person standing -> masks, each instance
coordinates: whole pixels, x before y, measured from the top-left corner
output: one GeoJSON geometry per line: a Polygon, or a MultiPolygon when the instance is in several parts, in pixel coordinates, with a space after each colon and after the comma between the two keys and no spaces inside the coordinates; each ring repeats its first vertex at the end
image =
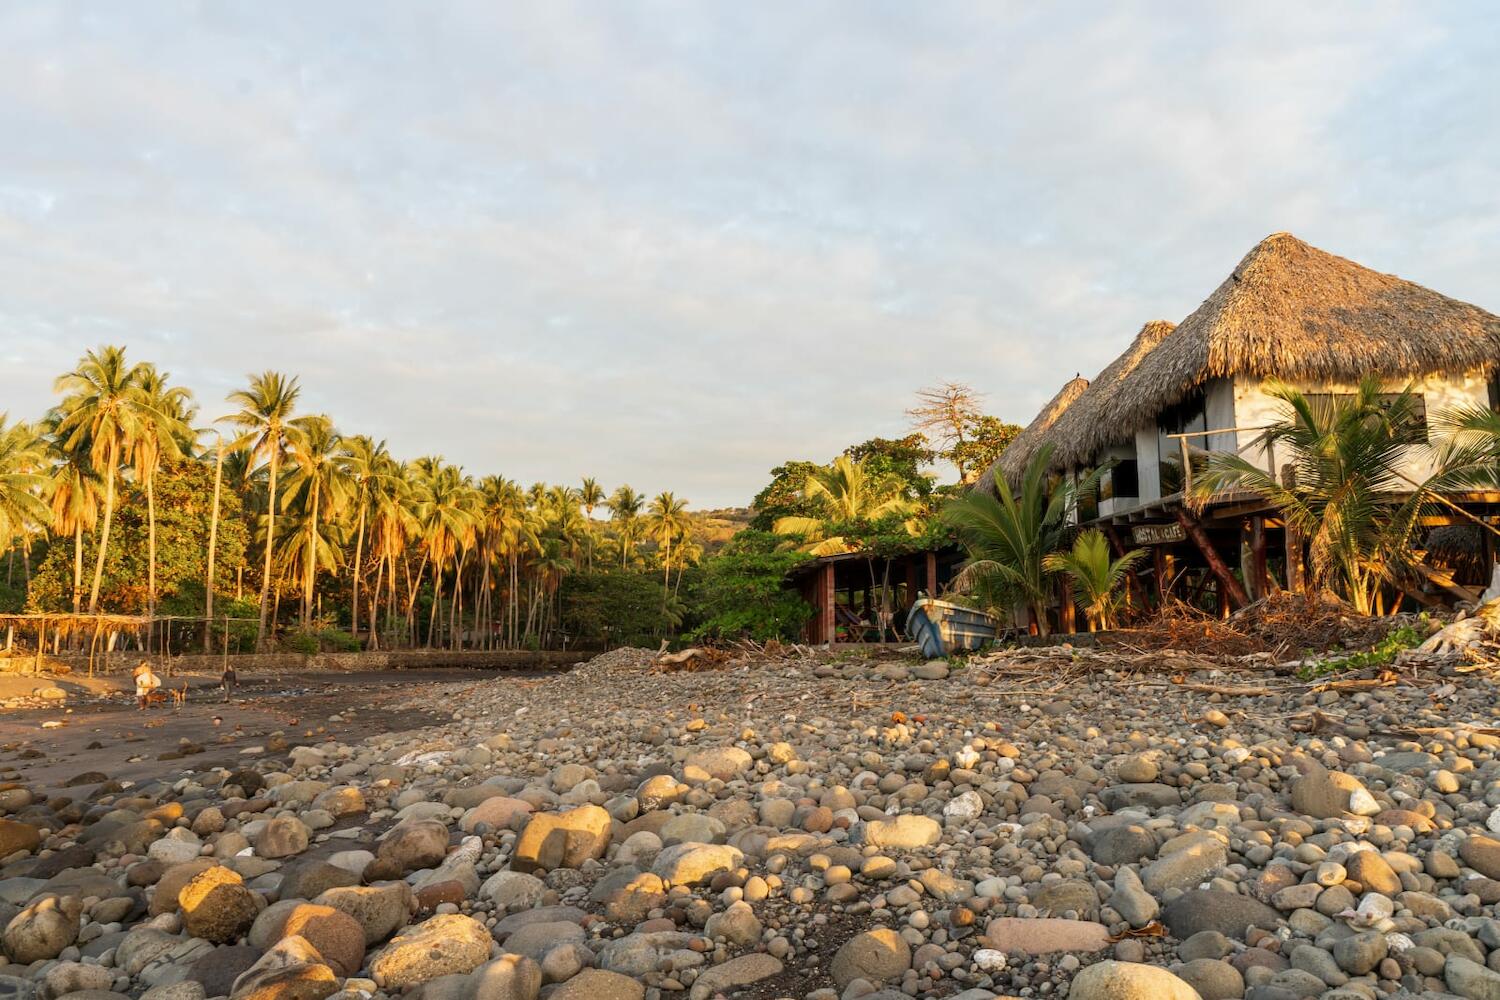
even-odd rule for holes
{"type": "Polygon", "coordinates": [[[224,693],[223,701],[228,704],[232,699],[233,693],[237,683],[236,673],[232,665],[226,663],[220,678],[224,693]]]}
{"type": "Polygon", "coordinates": [[[135,691],[138,704],[138,710],[144,710],[148,707],[151,696],[161,685],[161,679],[154,672],[147,661],[142,661],[134,671],[135,691]]]}

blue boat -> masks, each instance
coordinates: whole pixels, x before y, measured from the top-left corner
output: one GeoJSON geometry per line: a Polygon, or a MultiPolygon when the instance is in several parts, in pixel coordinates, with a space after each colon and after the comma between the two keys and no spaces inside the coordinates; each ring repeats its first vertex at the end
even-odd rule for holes
{"type": "Polygon", "coordinates": [[[908,612],[906,628],[909,637],[917,642],[924,656],[930,658],[945,657],[956,651],[974,651],[995,640],[997,632],[997,620],[987,613],[953,603],[927,598],[919,598],[908,612]]]}

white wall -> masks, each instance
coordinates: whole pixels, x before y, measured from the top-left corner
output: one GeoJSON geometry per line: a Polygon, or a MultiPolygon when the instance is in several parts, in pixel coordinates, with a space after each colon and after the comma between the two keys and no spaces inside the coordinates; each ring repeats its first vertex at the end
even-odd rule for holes
{"type": "MultiPolygon", "coordinates": [[[[1463,375],[1432,375],[1418,381],[1417,387],[1424,397],[1430,431],[1430,442],[1435,445],[1442,439],[1435,423],[1443,413],[1460,406],[1489,406],[1488,380],[1483,372],[1476,371],[1463,375]]],[[[1263,392],[1261,380],[1237,376],[1233,385],[1234,426],[1245,428],[1261,428],[1282,419],[1286,412],[1285,404],[1263,392]]],[[[1434,449],[1414,447],[1402,472],[1419,483],[1434,472],[1434,449]]],[[[1263,448],[1249,447],[1259,433],[1253,429],[1238,431],[1235,447],[1244,449],[1241,454],[1261,468],[1271,472],[1269,458],[1263,448]]],[[[1354,392],[1357,386],[1341,383],[1308,383],[1296,384],[1303,392],[1354,392]]],[[[1409,381],[1397,379],[1383,384],[1383,392],[1401,392],[1409,381]]],[[[1285,465],[1289,456],[1277,453],[1273,458],[1276,465],[1285,465]]]]}
{"type": "Polygon", "coordinates": [[[1159,469],[1158,439],[1156,426],[1152,425],[1137,430],[1135,436],[1135,451],[1138,464],[1140,495],[1141,503],[1161,499],[1159,469]]]}

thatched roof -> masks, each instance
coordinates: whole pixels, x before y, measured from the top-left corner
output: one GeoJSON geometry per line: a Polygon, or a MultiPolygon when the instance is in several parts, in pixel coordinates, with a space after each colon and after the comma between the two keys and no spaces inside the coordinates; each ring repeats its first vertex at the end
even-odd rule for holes
{"type": "Polygon", "coordinates": [[[1142,427],[1208,379],[1230,375],[1354,383],[1368,373],[1395,379],[1493,368],[1500,359],[1500,317],[1396,277],[1383,274],[1318,249],[1284,232],[1268,236],[1247,254],[1227,280],[1148,355],[1115,394],[1110,420],[1126,427],[1142,427]]]}
{"type": "Polygon", "coordinates": [[[1049,432],[1061,416],[1088,388],[1090,382],[1080,376],[1076,376],[1065,384],[1028,425],[1007,446],[1001,456],[975,483],[977,489],[991,491],[995,490],[995,475],[1004,475],[1010,483],[1018,481],[1034,453],[1049,437],[1049,432]]]}
{"type": "Polygon", "coordinates": [[[1126,350],[1088,383],[1088,388],[1055,422],[1048,437],[1055,445],[1054,461],[1059,468],[1086,465],[1106,447],[1128,439],[1133,434],[1133,426],[1120,422],[1114,413],[1116,397],[1135,370],[1175,327],[1170,321],[1154,320],[1144,325],[1126,350]]]}

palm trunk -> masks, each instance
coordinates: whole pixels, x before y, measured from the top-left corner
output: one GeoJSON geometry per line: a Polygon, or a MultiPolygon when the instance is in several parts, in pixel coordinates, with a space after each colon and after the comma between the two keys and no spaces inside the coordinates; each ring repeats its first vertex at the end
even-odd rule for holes
{"type": "Polygon", "coordinates": [[[303,628],[310,628],[313,605],[313,592],[315,584],[316,566],[316,544],[318,524],[320,493],[318,481],[314,478],[311,492],[310,529],[304,553],[305,564],[304,573],[304,586],[302,620],[303,628]]]}
{"type": "MultiPolygon", "coordinates": [[[[356,546],[352,574],[352,595],[351,624],[352,632],[357,645],[359,638],[359,587],[362,568],[362,557],[366,514],[365,503],[361,501],[358,524],[356,534],[356,546]]],[[[372,638],[374,631],[372,623],[372,638]]]]}
{"type": "Polygon", "coordinates": [[[154,495],[154,470],[146,478],[146,487],[148,522],[148,617],[154,621],[157,601],[156,568],[156,525],[154,495]]]}
{"type": "Polygon", "coordinates": [[[119,447],[117,443],[113,443],[109,446],[106,473],[106,490],[104,515],[89,602],[89,614],[98,614],[98,601],[115,504],[115,482],[118,472],[119,447]]]}
{"type": "MultiPolygon", "coordinates": [[[[271,593],[277,481],[280,444],[278,427],[272,445],[269,467],[267,536],[265,546],[262,583],[260,597],[260,608],[257,641],[257,652],[264,652],[267,633],[267,616],[270,609],[269,597],[271,593]]],[[[277,603],[279,606],[279,586],[277,592],[277,603]]]]}
{"type": "Polygon", "coordinates": [[[75,524],[74,539],[74,568],[72,609],[74,614],[80,613],[82,598],[83,547],[82,543],[83,533],[82,519],[79,518],[75,524]]]}
{"type": "Polygon", "coordinates": [[[378,606],[384,580],[385,560],[377,556],[377,578],[371,596],[369,612],[370,628],[370,638],[369,649],[374,650],[379,648],[379,642],[378,638],[379,626],[378,606]]]}
{"type": "MultiPolygon", "coordinates": [[[[210,535],[207,556],[207,568],[205,584],[205,626],[204,647],[205,653],[212,653],[211,641],[213,610],[217,529],[220,513],[220,503],[224,449],[222,439],[218,442],[210,535]]],[[[225,640],[227,644],[227,629],[225,640]]]]}

